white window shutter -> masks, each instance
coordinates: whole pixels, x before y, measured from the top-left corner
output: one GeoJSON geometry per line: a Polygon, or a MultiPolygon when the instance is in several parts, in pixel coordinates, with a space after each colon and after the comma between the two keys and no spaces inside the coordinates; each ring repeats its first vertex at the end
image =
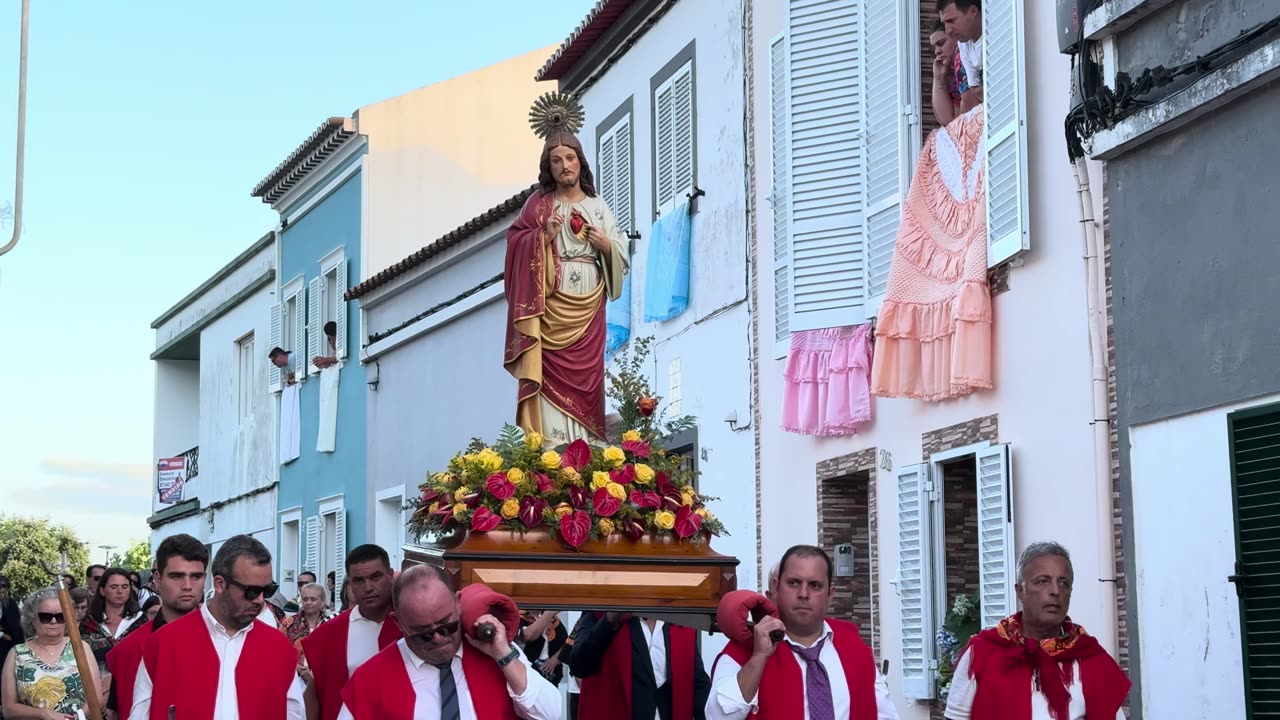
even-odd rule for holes
{"type": "Polygon", "coordinates": [[[345,581],[345,565],[347,550],[345,520],[345,507],[334,512],[335,520],[334,555],[335,561],[335,592],[341,592],[345,581]]]}
{"type": "Polygon", "coordinates": [[[294,296],[294,316],[293,321],[294,325],[293,366],[298,379],[306,378],[307,368],[309,360],[307,342],[306,313],[307,305],[307,294],[305,286],[300,286],[294,296]]]}
{"type": "Polygon", "coordinates": [[[930,530],[931,507],[928,464],[900,468],[897,474],[898,541],[899,565],[897,587],[900,599],[902,650],[902,690],[905,697],[915,701],[935,698],[935,636],[933,599],[934,595],[932,537],[930,530]]]}
{"type": "Polygon", "coordinates": [[[673,104],[674,88],[669,83],[659,87],[655,101],[656,136],[655,143],[657,205],[660,207],[670,201],[674,193],[674,121],[673,104]]]}
{"type": "Polygon", "coordinates": [[[983,81],[985,124],[985,179],[989,267],[995,266],[1030,248],[1028,207],[1029,203],[1026,122],[1024,0],[992,0],[985,5],[983,15],[983,48],[984,58],[983,81]]]}
{"type": "MultiPolygon", "coordinates": [[[[269,350],[282,345],[282,328],[284,305],[279,303],[271,305],[269,320],[269,350]]],[[[283,374],[273,361],[269,363],[269,389],[274,392],[282,391],[283,374]]]]}
{"type": "Polygon", "coordinates": [[[325,289],[323,277],[317,277],[310,280],[309,287],[307,333],[306,355],[302,364],[304,368],[309,369],[312,361],[323,354],[322,338],[324,337],[322,330],[322,314],[325,302],[325,289]]]}
{"type": "Polygon", "coordinates": [[[788,172],[786,148],[787,140],[787,88],[786,35],[777,38],[770,44],[770,78],[771,158],[772,166],[770,204],[772,208],[773,226],[775,345],[775,357],[784,357],[789,350],[790,330],[790,246],[788,230],[787,203],[788,192],[787,187],[788,172]]]}
{"type": "Polygon", "coordinates": [[[628,234],[635,230],[633,203],[633,179],[631,161],[631,115],[625,115],[613,130],[614,140],[614,194],[616,201],[609,206],[613,212],[620,232],[628,234]]]}
{"type": "Polygon", "coordinates": [[[674,159],[674,194],[673,199],[678,205],[694,188],[694,143],[695,105],[696,99],[693,92],[692,64],[688,63],[673,76],[674,95],[673,99],[674,159]]]}
{"type": "Polygon", "coordinates": [[[336,333],[336,356],[340,359],[347,358],[348,309],[347,302],[344,298],[348,287],[348,274],[346,257],[341,257],[336,268],[336,284],[338,296],[335,303],[336,309],[336,316],[335,320],[337,328],[336,333]]]}
{"type": "Polygon", "coordinates": [[[788,104],[789,108],[787,154],[790,162],[789,227],[791,234],[791,302],[790,329],[794,331],[860,324],[866,321],[866,251],[863,213],[864,133],[860,63],[861,0],[793,0],[787,3],[788,104]]]}
{"type": "Polygon", "coordinates": [[[598,165],[596,178],[600,197],[604,200],[611,210],[617,213],[616,176],[616,140],[613,127],[601,135],[598,152],[598,165]]]}
{"type": "Polygon", "coordinates": [[[900,0],[867,0],[863,6],[864,18],[863,72],[866,121],[866,163],[865,186],[867,262],[867,315],[876,315],[884,297],[901,217],[902,207],[913,170],[914,146],[918,144],[918,122],[913,100],[919,93],[918,82],[911,68],[920,61],[917,31],[919,12],[909,15],[911,3],[900,0]]]}
{"type": "Polygon", "coordinates": [[[996,445],[977,453],[977,497],[980,582],[979,589],[982,628],[993,627],[1016,610],[1014,555],[1015,548],[1013,534],[1010,460],[1009,445],[996,445]]]}
{"type": "Polygon", "coordinates": [[[319,538],[321,521],[318,515],[307,518],[306,531],[306,564],[304,568],[316,573],[317,577],[323,579],[323,569],[320,565],[320,551],[319,538]]]}

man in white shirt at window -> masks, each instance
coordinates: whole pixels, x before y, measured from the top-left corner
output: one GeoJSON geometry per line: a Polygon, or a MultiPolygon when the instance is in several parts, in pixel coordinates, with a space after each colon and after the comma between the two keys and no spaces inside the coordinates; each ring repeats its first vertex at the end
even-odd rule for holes
{"type": "Polygon", "coordinates": [[[779,563],[778,578],[770,589],[780,617],[766,616],[755,625],[752,647],[732,640],[717,659],[712,672],[712,690],[706,708],[706,720],[743,720],[758,712],[761,718],[790,718],[808,720],[900,720],[885,681],[880,674],[871,651],[861,639],[855,624],[825,616],[832,593],[833,565],[825,551],[815,546],[799,545],[787,550],[779,563]],[[770,635],[779,629],[786,633],[783,639],[775,643],[770,635]]]}
{"type": "Polygon", "coordinates": [[[198,610],[172,622],[146,639],[143,646],[143,660],[134,687],[131,720],[165,720],[173,710],[177,717],[201,717],[216,720],[304,720],[303,684],[296,674],[297,651],[283,634],[256,620],[264,608],[265,599],[279,590],[272,576],[271,554],[261,542],[244,534],[227,539],[216,555],[212,565],[214,596],[198,610]]]}
{"type": "Polygon", "coordinates": [[[983,27],[981,0],[937,0],[937,10],[948,35],[957,40],[957,46],[965,71],[969,88],[961,97],[960,113],[964,113],[981,104],[983,100],[983,45],[982,41],[983,27]]]}
{"type": "Polygon", "coordinates": [[[286,383],[290,385],[294,384],[296,381],[295,373],[289,369],[289,356],[293,353],[277,346],[272,349],[269,353],[269,359],[275,367],[279,368],[284,376],[286,383]]]}

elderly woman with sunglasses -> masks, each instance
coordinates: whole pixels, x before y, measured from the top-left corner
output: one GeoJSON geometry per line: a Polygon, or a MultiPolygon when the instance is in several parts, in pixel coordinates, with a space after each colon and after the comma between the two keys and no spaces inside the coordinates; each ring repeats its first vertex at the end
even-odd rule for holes
{"type": "MultiPolygon", "coordinates": [[[[4,661],[2,681],[3,715],[6,720],[75,720],[86,703],[86,688],[77,668],[74,651],[66,634],[66,623],[55,588],[47,588],[34,593],[25,603],[23,621],[30,633],[28,641],[14,647],[4,661]]],[[[101,687],[96,667],[91,664],[93,687],[101,687]]],[[[86,643],[84,649],[87,654],[89,649],[86,643]]]]}

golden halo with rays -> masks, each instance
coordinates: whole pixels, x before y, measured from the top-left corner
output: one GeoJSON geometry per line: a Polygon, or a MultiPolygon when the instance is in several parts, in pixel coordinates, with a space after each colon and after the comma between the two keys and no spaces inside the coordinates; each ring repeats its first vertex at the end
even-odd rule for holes
{"type": "Polygon", "coordinates": [[[529,113],[530,126],[538,137],[545,139],[558,132],[576,133],[584,124],[584,112],[575,95],[555,91],[551,91],[538,98],[533,105],[529,113]]]}

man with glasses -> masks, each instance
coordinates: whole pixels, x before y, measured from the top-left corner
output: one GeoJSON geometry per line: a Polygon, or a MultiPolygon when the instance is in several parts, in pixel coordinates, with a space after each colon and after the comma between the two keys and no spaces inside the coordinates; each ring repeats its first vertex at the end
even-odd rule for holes
{"type": "Polygon", "coordinates": [[[86,584],[91,598],[97,593],[106,569],[106,566],[94,564],[88,567],[86,571],[86,584]]]}
{"type": "Polygon", "coordinates": [[[126,635],[108,654],[106,660],[111,678],[111,687],[106,709],[119,715],[122,707],[126,712],[133,707],[133,690],[142,660],[143,643],[156,631],[166,624],[184,617],[195,610],[201,602],[209,557],[207,547],[200,541],[186,533],[167,537],[157,548],[156,563],[157,570],[151,575],[161,601],[161,609],[152,622],[144,618],[133,625],[126,635]]]}
{"type": "Polygon", "coordinates": [[[531,668],[521,652],[510,644],[505,625],[492,615],[481,615],[475,622],[476,629],[487,622],[496,630],[489,640],[475,640],[469,631],[464,642],[459,600],[446,574],[432,566],[415,566],[403,572],[395,581],[392,594],[395,616],[405,637],[381,651],[356,671],[342,693],[341,720],[464,720],[515,716],[529,720],[560,720],[563,710],[559,690],[531,668]]]}
{"type": "Polygon", "coordinates": [[[307,663],[314,675],[305,693],[310,716],[326,720],[334,720],[338,717],[342,702],[341,693],[352,673],[382,649],[400,639],[402,634],[394,619],[390,619],[394,575],[387,552],[376,544],[365,544],[352,550],[345,560],[346,578],[345,585],[356,606],[321,624],[302,641],[307,663]]]}
{"type": "Polygon", "coordinates": [[[142,660],[134,690],[131,720],[165,720],[174,711],[178,718],[191,717],[212,720],[304,720],[303,684],[296,674],[297,651],[284,635],[257,620],[267,598],[279,590],[272,576],[271,554],[261,542],[244,534],[227,539],[215,556],[212,566],[214,596],[198,610],[168,624],[164,631],[152,634],[143,644],[142,660]]]}

